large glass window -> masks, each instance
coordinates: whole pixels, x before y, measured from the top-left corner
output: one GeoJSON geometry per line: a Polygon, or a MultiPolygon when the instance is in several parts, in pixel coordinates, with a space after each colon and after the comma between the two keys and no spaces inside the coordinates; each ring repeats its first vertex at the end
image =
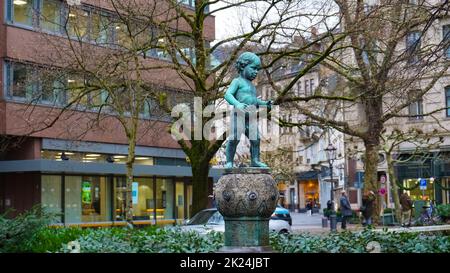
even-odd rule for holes
{"type": "Polygon", "coordinates": [[[158,178],[156,181],[156,201],[157,219],[174,219],[174,185],[172,180],[170,179],[158,178]]]}
{"type": "Polygon", "coordinates": [[[107,221],[111,219],[110,214],[110,187],[108,186],[106,177],[94,176],[65,176],[65,219],[67,223],[80,222],[92,222],[107,221]]]}
{"type": "Polygon", "coordinates": [[[61,198],[61,176],[53,175],[42,175],[41,180],[41,204],[43,208],[50,212],[57,213],[62,213],[61,198]]]}
{"type": "Polygon", "coordinates": [[[10,0],[13,1],[13,22],[29,26],[33,26],[33,0],[10,0]]]}
{"type": "Polygon", "coordinates": [[[41,4],[40,23],[41,27],[46,30],[54,32],[58,32],[60,31],[61,23],[61,1],[55,0],[42,0],[41,4]]]}
{"type": "MultiPolygon", "coordinates": [[[[406,191],[410,196],[412,200],[416,201],[417,200],[435,200],[434,182],[428,178],[426,178],[426,189],[421,191],[420,187],[415,187],[414,189],[406,191]]],[[[419,183],[418,178],[414,179],[404,179],[403,182],[403,186],[407,188],[411,188],[415,186],[419,183]]]]}
{"type": "Polygon", "coordinates": [[[175,218],[178,219],[184,219],[185,217],[185,212],[184,214],[185,209],[185,205],[184,186],[184,182],[181,182],[177,181],[175,185],[175,199],[176,205],[175,214],[176,212],[175,218]]]}
{"type": "Polygon", "coordinates": [[[153,178],[135,178],[133,184],[134,184],[132,188],[133,192],[133,203],[134,213],[135,219],[140,219],[145,220],[154,219],[155,205],[153,185],[153,178]]]}

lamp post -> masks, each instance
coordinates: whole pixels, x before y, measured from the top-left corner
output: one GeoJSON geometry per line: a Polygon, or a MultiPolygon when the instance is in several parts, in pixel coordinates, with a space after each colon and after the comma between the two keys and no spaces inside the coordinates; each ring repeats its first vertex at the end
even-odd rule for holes
{"type": "Polygon", "coordinates": [[[327,159],[329,163],[330,173],[331,190],[330,197],[331,204],[330,223],[330,228],[331,232],[336,232],[337,230],[337,224],[336,213],[334,203],[334,191],[333,170],[333,163],[336,158],[336,151],[337,149],[330,143],[327,148],[325,148],[327,159]]]}

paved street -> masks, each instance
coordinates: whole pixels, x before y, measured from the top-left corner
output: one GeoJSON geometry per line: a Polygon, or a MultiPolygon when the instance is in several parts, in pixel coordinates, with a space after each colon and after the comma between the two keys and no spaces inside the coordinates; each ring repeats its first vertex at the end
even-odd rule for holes
{"type": "MultiPolygon", "coordinates": [[[[299,213],[291,212],[292,222],[292,233],[306,233],[317,234],[328,234],[330,230],[329,223],[327,227],[325,228],[322,227],[322,219],[323,215],[318,213],[314,214],[311,216],[306,213],[299,213]]],[[[408,228],[398,227],[388,227],[388,231],[405,232],[417,232],[445,230],[450,230],[450,225],[438,225],[436,226],[421,226],[408,228]]],[[[359,230],[363,229],[362,225],[347,224],[347,230],[359,230]]],[[[340,221],[337,226],[337,232],[342,231],[340,221]]],[[[383,227],[378,227],[375,230],[383,231],[383,227]]]]}

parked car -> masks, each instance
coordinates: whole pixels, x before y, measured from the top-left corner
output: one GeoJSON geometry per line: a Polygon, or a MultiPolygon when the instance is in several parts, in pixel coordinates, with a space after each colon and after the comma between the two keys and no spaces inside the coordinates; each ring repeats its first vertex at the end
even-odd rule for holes
{"type": "MultiPolygon", "coordinates": [[[[185,225],[180,228],[187,231],[193,230],[198,232],[204,234],[211,231],[224,232],[225,230],[225,225],[224,218],[216,208],[209,208],[201,211],[194,215],[191,219],[187,221],[185,225]]],[[[291,233],[291,227],[287,221],[279,219],[275,219],[271,218],[269,221],[269,230],[274,232],[283,233],[291,233]]]]}
{"type": "Polygon", "coordinates": [[[292,225],[292,219],[289,210],[286,209],[280,205],[277,205],[276,209],[273,214],[272,213],[271,219],[278,220],[283,220],[288,222],[291,227],[292,225]]]}

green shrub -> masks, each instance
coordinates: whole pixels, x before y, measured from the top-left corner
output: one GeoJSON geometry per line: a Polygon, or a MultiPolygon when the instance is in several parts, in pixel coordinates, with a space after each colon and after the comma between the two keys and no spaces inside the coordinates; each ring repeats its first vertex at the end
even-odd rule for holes
{"type": "Polygon", "coordinates": [[[89,230],[77,227],[61,228],[55,228],[45,227],[40,230],[34,235],[30,241],[29,246],[29,251],[38,253],[47,252],[56,252],[60,250],[63,245],[67,245],[71,241],[73,241],[84,235],[88,234],[89,230]]]}
{"type": "Polygon", "coordinates": [[[40,205],[36,205],[30,210],[18,215],[17,217],[11,219],[6,217],[9,211],[0,216],[0,253],[11,252],[28,252],[32,251],[30,248],[30,243],[34,235],[40,230],[55,220],[58,214],[52,213],[42,209],[40,205]]]}
{"type": "MultiPolygon", "coordinates": [[[[202,235],[193,231],[187,232],[182,231],[176,228],[163,228],[149,227],[151,228],[139,229],[112,228],[86,229],[86,232],[76,239],[80,246],[80,252],[85,253],[185,253],[208,252],[216,252],[223,244],[223,234],[214,232],[202,235]]],[[[67,247],[67,242],[59,248],[59,252],[71,252],[67,247]]]]}
{"type": "Polygon", "coordinates": [[[447,205],[442,204],[441,205],[437,205],[436,208],[439,215],[443,220],[450,219],[450,204],[445,204],[447,205]]]}
{"type": "Polygon", "coordinates": [[[319,253],[323,252],[330,253],[360,253],[369,252],[368,246],[369,242],[377,242],[381,248],[381,252],[390,253],[450,253],[450,236],[435,235],[431,234],[411,233],[377,232],[371,229],[365,229],[364,231],[356,232],[352,232],[348,231],[340,233],[335,233],[326,235],[296,234],[292,234],[288,236],[281,236],[273,233],[270,238],[272,246],[278,251],[286,253],[319,253]]]}

